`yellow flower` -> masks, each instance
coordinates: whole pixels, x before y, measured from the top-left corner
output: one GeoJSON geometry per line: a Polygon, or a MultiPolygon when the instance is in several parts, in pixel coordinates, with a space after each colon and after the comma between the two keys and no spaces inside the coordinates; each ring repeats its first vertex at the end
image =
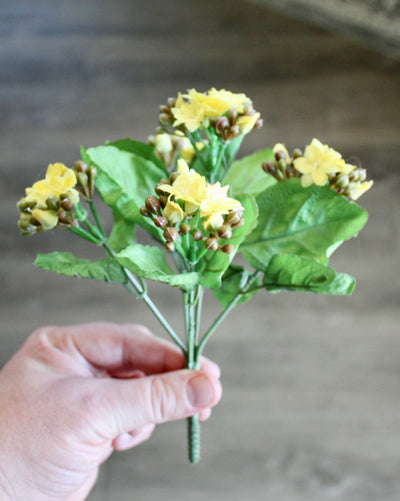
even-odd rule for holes
{"type": "Polygon", "coordinates": [[[304,175],[301,178],[302,186],[306,187],[315,184],[319,186],[325,186],[328,180],[328,174],[338,172],[342,172],[346,170],[346,165],[340,154],[336,151],[328,146],[323,144],[318,140],[314,138],[310,144],[306,148],[303,156],[299,157],[294,160],[294,167],[304,175]]]}
{"type": "Polygon", "coordinates": [[[185,217],[185,215],[178,203],[172,201],[168,201],[163,211],[166,218],[169,222],[173,224],[177,224],[182,221],[185,217]]]}
{"type": "Polygon", "coordinates": [[[201,127],[204,120],[204,105],[196,99],[193,103],[184,101],[183,97],[181,93],[179,93],[176,102],[175,106],[171,110],[175,120],[172,126],[177,127],[180,125],[184,125],[190,132],[193,132],[201,127]]]}
{"type": "Polygon", "coordinates": [[[172,185],[160,185],[159,189],[174,196],[177,199],[185,202],[185,208],[184,206],[185,213],[189,215],[195,212],[198,208],[201,202],[206,196],[206,179],[195,171],[189,168],[187,164],[183,159],[178,159],[178,175],[172,185]]]}
{"type": "MultiPolygon", "coordinates": [[[[179,93],[174,107],[170,108],[175,120],[172,126],[176,127],[183,125],[191,132],[203,127],[208,127],[210,120],[215,120],[227,113],[232,108],[239,114],[245,113],[247,107],[252,107],[252,101],[244,94],[236,94],[224,89],[219,90],[212,88],[206,93],[201,93],[191,88],[186,95],[179,93]]],[[[245,134],[253,129],[255,122],[259,119],[260,113],[247,116],[239,117],[238,122],[241,132],[245,134]]]]}
{"type": "Polygon", "coordinates": [[[224,220],[223,216],[234,210],[239,210],[243,208],[239,201],[236,200],[227,196],[229,185],[224,186],[222,187],[218,181],[215,185],[207,184],[206,197],[200,202],[200,217],[206,218],[203,224],[204,229],[213,231],[217,229],[222,225],[224,220]]]}
{"type": "Polygon", "coordinates": [[[24,200],[27,202],[35,202],[37,207],[41,209],[47,209],[46,200],[51,196],[58,198],[64,194],[76,204],[79,200],[79,192],[73,188],[76,184],[76,177],[74,171],[61,163],[49,164],[45,178],[33,184],[33,186],[26,189],[26,196],[24,200]]]}
{"type": "Polygon", "coordinates": [[[210,98],[214,98],[225,103],[225,109],[224,113],[232,108],[236,110],[238,114],[239,113],[243,113],[245,108],[245,104],[251,104],[251,100],[243,93],[236,94],[231,92],[224,89],[218,90],[213,88],[208,91],[208,95],[210,98]]]}
{"type": "Polygon", "coordinates": [[[350,183],[347,189],[348,196],[353,200],[356,200],[367,191],[370,189],[373,184],[373,181],[366,181],[361,183],[353,182],[355,183],[350,183]]]}

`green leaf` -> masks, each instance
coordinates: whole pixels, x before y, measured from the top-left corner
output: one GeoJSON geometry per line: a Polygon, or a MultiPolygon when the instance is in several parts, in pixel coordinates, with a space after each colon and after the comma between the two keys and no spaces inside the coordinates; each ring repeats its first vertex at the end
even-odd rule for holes
{"type": "Polygon", "coordinates": [[[126,221],[138,224],[146,229],[157,239],[161,240],[161,230],[154,225],[150,219],[142,216],[139,209],[145,202],[147,196],[154,193],[154,187],[165,175],[164,170],[151,161],[127,151],[119,149],[113,146],[101,146],[88,149],[87,153],[98,170],[95,181],[96,187],[104,202],[123,217],[126,221]]]}
{"type": "Polygon", "coordinates": [[[338,273],[333,269],[306,257],[299,256],[288,254],[281,254],[273,256],[263,277],[263,283],[267,290],[271,292],[276,292],[284,290],[310,292],[328,294],[336,294],[340,295],[351,294],[355,287],[355,279],[349,275],[342,273],[338,273]]]}
{"type": "MultiPolygon", "coordinates": [[[[227,307],[232,300],[237,296],[238,292],[247,281],[251,274],[250,272],[241,266],[234,265],[230,265],[223,275],[221,286],[217,288],[213,288],[212,291],[223,307],[227,307]]],[[[259,291],[256,289],[242,295],[241,296],[237,304],[243,303],[250,299],[250,298],[259,291]]],[[[259,282],[255,281],[253,285],[257,286],[259,282]]]]}
{"type": "Polygon", "coordinates": [[[179,274],[175,274],[171,267],[168,264],[165,257],[165,252],[160,248],[152,246],[148,246],[139,244],[135,244],[128,247],[117,254],[116,259],[121,265],[136,275],[148,279],[163,282],[176,287],[179,287],[186,291],[193,290],[198,284],[200,280],[200,275],[195,272],[179,274]]]}
{"type": "Polygon", "coordinates": [[[123,139],[106,143],[107,145],[116,147],[120,150],[126,151],[150,161],[156,165],[164,173],[164,177],[168,178],[169,174],[166,167],[162,161],[155,153],[155,148],[149,144],[141,142],[127,138],[123,139]]]}
{"type": "Polygon", "coordinates": [[[262,163],[273,159],[273,151],[270,149],[264,149],[238,160],[233,163],[223,179],[222,184],[224,185],[228,184],[231,188],[233,194],[240,193],[247,193],[255,196],[277,182],[274,178],[263,171],[262,167],[262,163]]]}
{"type": "Polygon", "coordinates": [[[201,284],[206,287],[214,288],[220,286],[222,276],[230,264],[236,252],[248,233],[254,228],[257,222],[257,218],[258,212],[254,197],[246,194],[242,194],[235,197],[241,203],[245,210],[243,215],[244,221],[244,225],[233,230],[233,235],[231,239],[227,240],[221,239],[219,244],[222,246],[229,243],[234,246],[234,253],[227,254],[220,250],[207,252],[204,259],[204,268],[201,270],[202,276],[201,284]]]}
{"type": "Polygon", "coordinates": [[[43,269],[67,276],[93,279],[106,282],[126,283],[127,279],[120,265],[114,259],[106,259],[92,262],[88,260],[78,258],[71,253],[52,252],[48,254],[39,254],[34,264],[43,269]]]}
{"type": "Polygon", "coordinates": [[[265,271],[273,254],[294,254],[310,258],[326,264],[330,255],[338,246],[341,242],[355,236],[361,230],[368,218],[367,212],[354,203],[339,195],[334,191],[326,187],[311,186],[307,188],[302,187],[299,179],[292,178],[275,184],[257,196],[256,200],[259,208],[259,219],[257,227],[246,239],[241,246],[242,257],[254,268],[265,271]]]}
{"type": "Polygon", "coordinates": [[[132,222],[125,219],[117,212],[113,210],[114,224],[112,230],[107,242],[110,247],[115,251],[113,252],[118,252],[132,244],[136,243],[135,233],[136,225],[132,222]]]}

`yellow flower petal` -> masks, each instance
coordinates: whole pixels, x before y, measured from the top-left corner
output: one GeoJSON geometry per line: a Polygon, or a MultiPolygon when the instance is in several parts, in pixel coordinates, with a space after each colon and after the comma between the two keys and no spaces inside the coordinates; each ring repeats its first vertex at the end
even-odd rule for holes
{"type": "Polygon", "coordinates": [[[32,215],[40,224],[43,230],[45,231],[53,229],[58,223],[58,216],[56,211],[45,210],[39,209],[32,210],[32,215]]]}
{"type": "Polygon", "coordinates": [[[185,215],[178,203],[172,201],[168,201],[164,209],[164,215],[170,223],[174,224],[178,224],[180,222],[185,218],[185,215]]]}

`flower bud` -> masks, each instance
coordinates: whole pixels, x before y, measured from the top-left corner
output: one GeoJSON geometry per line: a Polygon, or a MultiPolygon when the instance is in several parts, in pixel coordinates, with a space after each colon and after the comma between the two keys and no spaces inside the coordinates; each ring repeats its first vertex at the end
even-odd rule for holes
{"type": "Polygon", "coordinates": [[[192,234],[193,237],[195,241],[200,241],[203,237],[203,233],[199,230],[194,230],[192,234]]]}
{"type": "Polygon", "coordinates": [[[182,222],[180,226],[180,233],[184,234],[185,235],[189,233],[190,229],[191,229],[189,224],[185,222],[182,222]]]}
{"type": "Polygon", "coordinates": [[[232,228],[238,228],[244,225],[245,221],[244,222],[244,218],[241,218],[237,223],[233,224],[232,223],[232,228]]]}
{"type": "Polygon", "coordinates": [[[172,252],[175,250],[175,244],[171,241],[169,241],[164,244],[164,245],[167,251],[172,252]]]}
{"type": "Polygon", "coordinates": [[[236,121],[238,114],[236,109],[234,108],[230,108],[227,113],[227,117],[230,122],[232,123],[236,121]]]}
{"type": "Polygon", "coordinates": [[[220,238],[226,239],[230,239],[232,236],[232,230],[230,225],[226,224],[223,224],[218,230],[218,234],[220,238]]]}
{"type": "Polygon", "coordinates": [[[221,132],[228,128],[229,128],[230,124],[228,118],[224,116],[223,116],[219,118],[216,124],[216,130],[219,132],[221,132]]]}
{"type": "MultiPolygon", "coordinates": [[[[69,211],[73,210],[73,209],[75,205],[72,200],[68,199],[65,199],[61,201],[60,205],[64,210],[69,211]]],[[[52,209],[55,210],[57,209],[52,209]]]]}
{"type": "Polygon", "coordinates": [[[29,223],[34,226],[40,226],[40,222],[33,216],[32,215],[29,219],[29,223]]]}
{"type": "Polygon", "coordinates": [[[149,211],[147,209],[145,206],[141,206],[139,210],[141,215],[145,217],[149,217],[150,215],[149,211]]]}
{"type": "Polygon", "coordinates": [[[242,214],[242,212],[240,211],[232,211],[226,216],[225,220],[225,224],[235,225],[236,224],[240,221],[242,214]]]}
{"type": "Polygon", "coordinates": [[[173,242],[177,240],[179,234],[177,229],[173,227],[166,227],[163,234],[165,239],[169,242],[173,242]]]}
{"type": "Polygon", "coordinates": [[[34,225],[31,224],[29,216],[28,218],[24,218],[19,220],[18,223],[20,230],[25,231],[35,231],[35,229],[34,225]]]}
{"type": "Polygon", "coordinates": [[[274,155],[276,160],[277,161],[281,160],[285,160],[286,159],[286,155],[284,151],[279,150],[277,151],[276,151],[274,155]]]}
{"type": "Polygon", "coordinates": [[[227,244],[222,247],[221,246],[221,250],[225,253],[230,254],[234,251],[234,246],[231,244],[227,244]]]}
{"type": "Polygon", "coordinates": [[[59,222],[63,224],[70,225],[72,224],[72,221],[69,215],[66,211],[62,210],[60,210],[57,215],[58,215],[59,222]]]}
{"type": "Polygon", "coordinates": [[[46,205],[49,210],[58,210],[59,208],[59,201],[57,197],[53,196],[49,196],[46,201],[46,205]]]}
{"type": "Polygon", "coordinates": [[[77,160],[74,164],[74,169],[78,172],[86,172],[88,168],[88,164],[81,160],[77,160]]]}
{"type": "Polygon", "coordinates": [[[150,195],[146,198],[145,203],[145,205],[147,209],[150,213],[157,214],[161,213],[160,212],[160,203],[158,198],[152,195],[150,195]]]}
{"type": "Polygon", "coordinates": [[[154,224],[158,227],[161,228],[165,228],[165,227],[167,224],[167,220],[165,217],[161,216],[157,216],[154,220],[154,224]]]}
{"type": "Polygon", "coordinates": [[[206,250],[215,251],[218,249],[218,242],[216,238],[207,238],[205,241],[206,250]]]}
{"type": "Polygon", "coordinates": [[[293,159],[299,158],[299,157],[303,156],[303,155],[302,151],[298,148],[296,148],[295,150],[294,148],[292,155],[293,155],[293,159]]]}

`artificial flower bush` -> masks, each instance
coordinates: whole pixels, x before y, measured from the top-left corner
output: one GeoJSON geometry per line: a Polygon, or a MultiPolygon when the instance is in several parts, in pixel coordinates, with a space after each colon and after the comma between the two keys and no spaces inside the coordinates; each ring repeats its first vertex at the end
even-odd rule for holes
{"type": "MultiPolygon", "coordinates": [[[[36,265],[44,269],[70,276],[120,283],[133,295],[146,303],[185,356],[187,369],[198,368],[206,342],[233,307],[248,300],[259,291],[278,292],[284,290],[332,294],[351,294],[355,285],[355,279],[328,266],[329,257],[343,241],[356,236],[367,220],[367,212],[353,202],[373,185],[362,168],[347,163],[337,151],[315,139],[303,151],[295,149],[291,156],[283,143],[240,159],[234,160],[244,136],[263,124],[259,114],[246,94],[213,89],[203,93],[192,89],[171,99],[160,108],[159,128],[147,143],[124,139],[80,151],[82,157],[71,169],[60,163],[50,164],[45,177],[26,190],[26,196],[18,202],[21,234],[27,236],[62,227],[104,249],[105,259],[90,261],[61,251],[37,256],[36,265]],[[182,337],[174,330],[147,293],[146,280],[158,281],[179,288],[183,293],[184,327],[182,337]],[[222,306],[221,314],[201,333],[200,326],[203,292],[208,287],[222,306]],[[96,210],[94,200],[95,191],[112,210],[114,222],[110,232],[105,230],[96,210]],[[137,241],[136,229],[139,225],[154,237],[154,245],[143,245],[137,241]],[[240,252],[242,265],[232,261],[240,252]]],[[[189,458],[194,463],[199,460],[199,423],[196,415],[189,419],[189,458]]]]}

